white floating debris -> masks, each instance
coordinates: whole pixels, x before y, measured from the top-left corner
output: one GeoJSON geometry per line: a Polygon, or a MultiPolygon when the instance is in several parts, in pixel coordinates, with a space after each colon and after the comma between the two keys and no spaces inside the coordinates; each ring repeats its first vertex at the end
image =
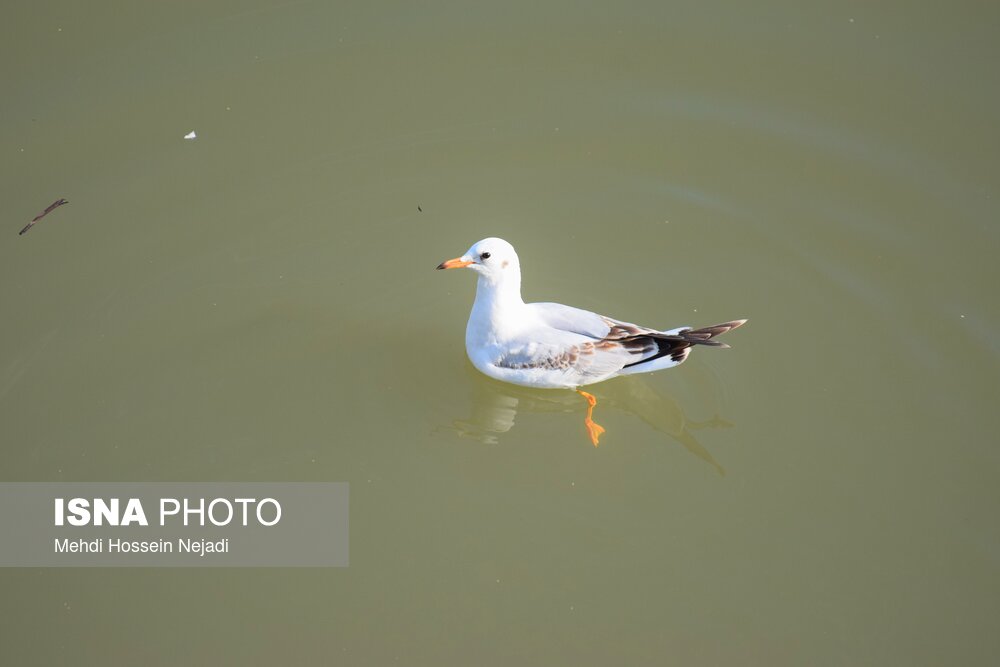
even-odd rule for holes
{"type": "Polygon", "coordinates": [[[192,140],[197,138],[196,132],[192,130],[192,131],[185,135],[184,139],[188,140],[192,140]]]}

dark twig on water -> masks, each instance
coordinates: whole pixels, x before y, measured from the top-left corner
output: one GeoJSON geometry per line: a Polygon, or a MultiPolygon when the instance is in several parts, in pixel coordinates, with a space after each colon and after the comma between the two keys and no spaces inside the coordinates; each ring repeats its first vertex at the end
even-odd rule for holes
{"type": "Polygon", "coordinates": [[[68,203],[68,200],[61,198],[54,202],[38,215],[19,232],[19,236],[25,234],[31,227],[48,214],[57,208],[68,203]]]}

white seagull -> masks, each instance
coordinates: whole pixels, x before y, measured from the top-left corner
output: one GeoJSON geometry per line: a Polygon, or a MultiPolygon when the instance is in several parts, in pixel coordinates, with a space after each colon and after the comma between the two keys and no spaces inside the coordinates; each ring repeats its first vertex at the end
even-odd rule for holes
{"type": "Polygon", "coordinates": [[[651,372],[682,364],[695,345],[725,348],[729,346],[713,338],[743,325],[747,320],[741,319],[699,329],[684,327],[663,331],[647,328],[558,303],[524,303],[521,294],[521,274],[518,256],[511,244],[501,238],[486,238],[474,244],[463,256],[443,262],[436,269],[469,268],[478,274],[477,292],[466,330],[466,348],[469,359],[480,372],[499,380],[530,387],[574,389],[589,402],[585,423],[594,446],[605,429],[591,420],[596,398],[578,388],[622,375],[651,372]]]}

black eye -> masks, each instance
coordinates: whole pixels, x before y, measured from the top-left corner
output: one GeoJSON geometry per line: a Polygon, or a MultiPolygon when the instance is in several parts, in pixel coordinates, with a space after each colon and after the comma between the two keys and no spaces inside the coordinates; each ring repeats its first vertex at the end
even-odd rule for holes
{"type": "Polygon", "coordinates": [[[480,256],[481,260],[485,260],[490,258],[491,254],[488,252],[483,252],[480,256]]]}

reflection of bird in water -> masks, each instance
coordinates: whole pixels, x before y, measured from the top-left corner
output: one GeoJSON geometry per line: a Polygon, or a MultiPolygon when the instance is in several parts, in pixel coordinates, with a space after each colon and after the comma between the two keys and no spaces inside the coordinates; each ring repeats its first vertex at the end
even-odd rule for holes
{"type": "MultiPolygon", "coordinates": [[[[600,397],[602,402],[638,417],[657,431],[668,434],[689,452],[715,468],[719,474],[725,474],[724,469],[694,435],[694,431],[706,428],[725,428],[733,425],[719,416],[721,408],[720,388],[717,381],[704,366],[696,366],[696,371],[685,376],[694,386],[685,396],[691,403],[686,411],[673,395],[653,388],[645,378],[628,378],[602,386],[600,397]],[[708,418],[697,421],[690,418],[689,413],[697,413],[708,418]]],[[[478,377],[472,377],[471,416],[465,420],[455,420],[451,426],[460,436],[473,438],[488,444],[497,444],[503,435],[513,428],[518,412],[539,413],[569,413],[578,410],[578,401],[572,395],[560,392],[547,392],[510,385],[478,377]]]]}
{"type": "Polygon", "coordinates": [[[469,268],[478,274],[477,293],[466,331],[466,351],[474,366],[488,376],[513,384],[538,388],[567,388],[575,390],[589,402],[585,423],[594,446],[605,429],[591,419],[596,397],[578,388],[618,376],[655,371],[679,365],[686,359],[694,346],[729,347],[714,338],[744,324],[746,320],[736,320],[700,329],[682,327],[667,331],[660,331],[616,320],[587,311],[555,303],[523,303],[520,290],[521,276],[518,256],[509,242],[496,238],[488,238],[474,244],[465,255],[441,263],[437,269],[469,268]]]}

